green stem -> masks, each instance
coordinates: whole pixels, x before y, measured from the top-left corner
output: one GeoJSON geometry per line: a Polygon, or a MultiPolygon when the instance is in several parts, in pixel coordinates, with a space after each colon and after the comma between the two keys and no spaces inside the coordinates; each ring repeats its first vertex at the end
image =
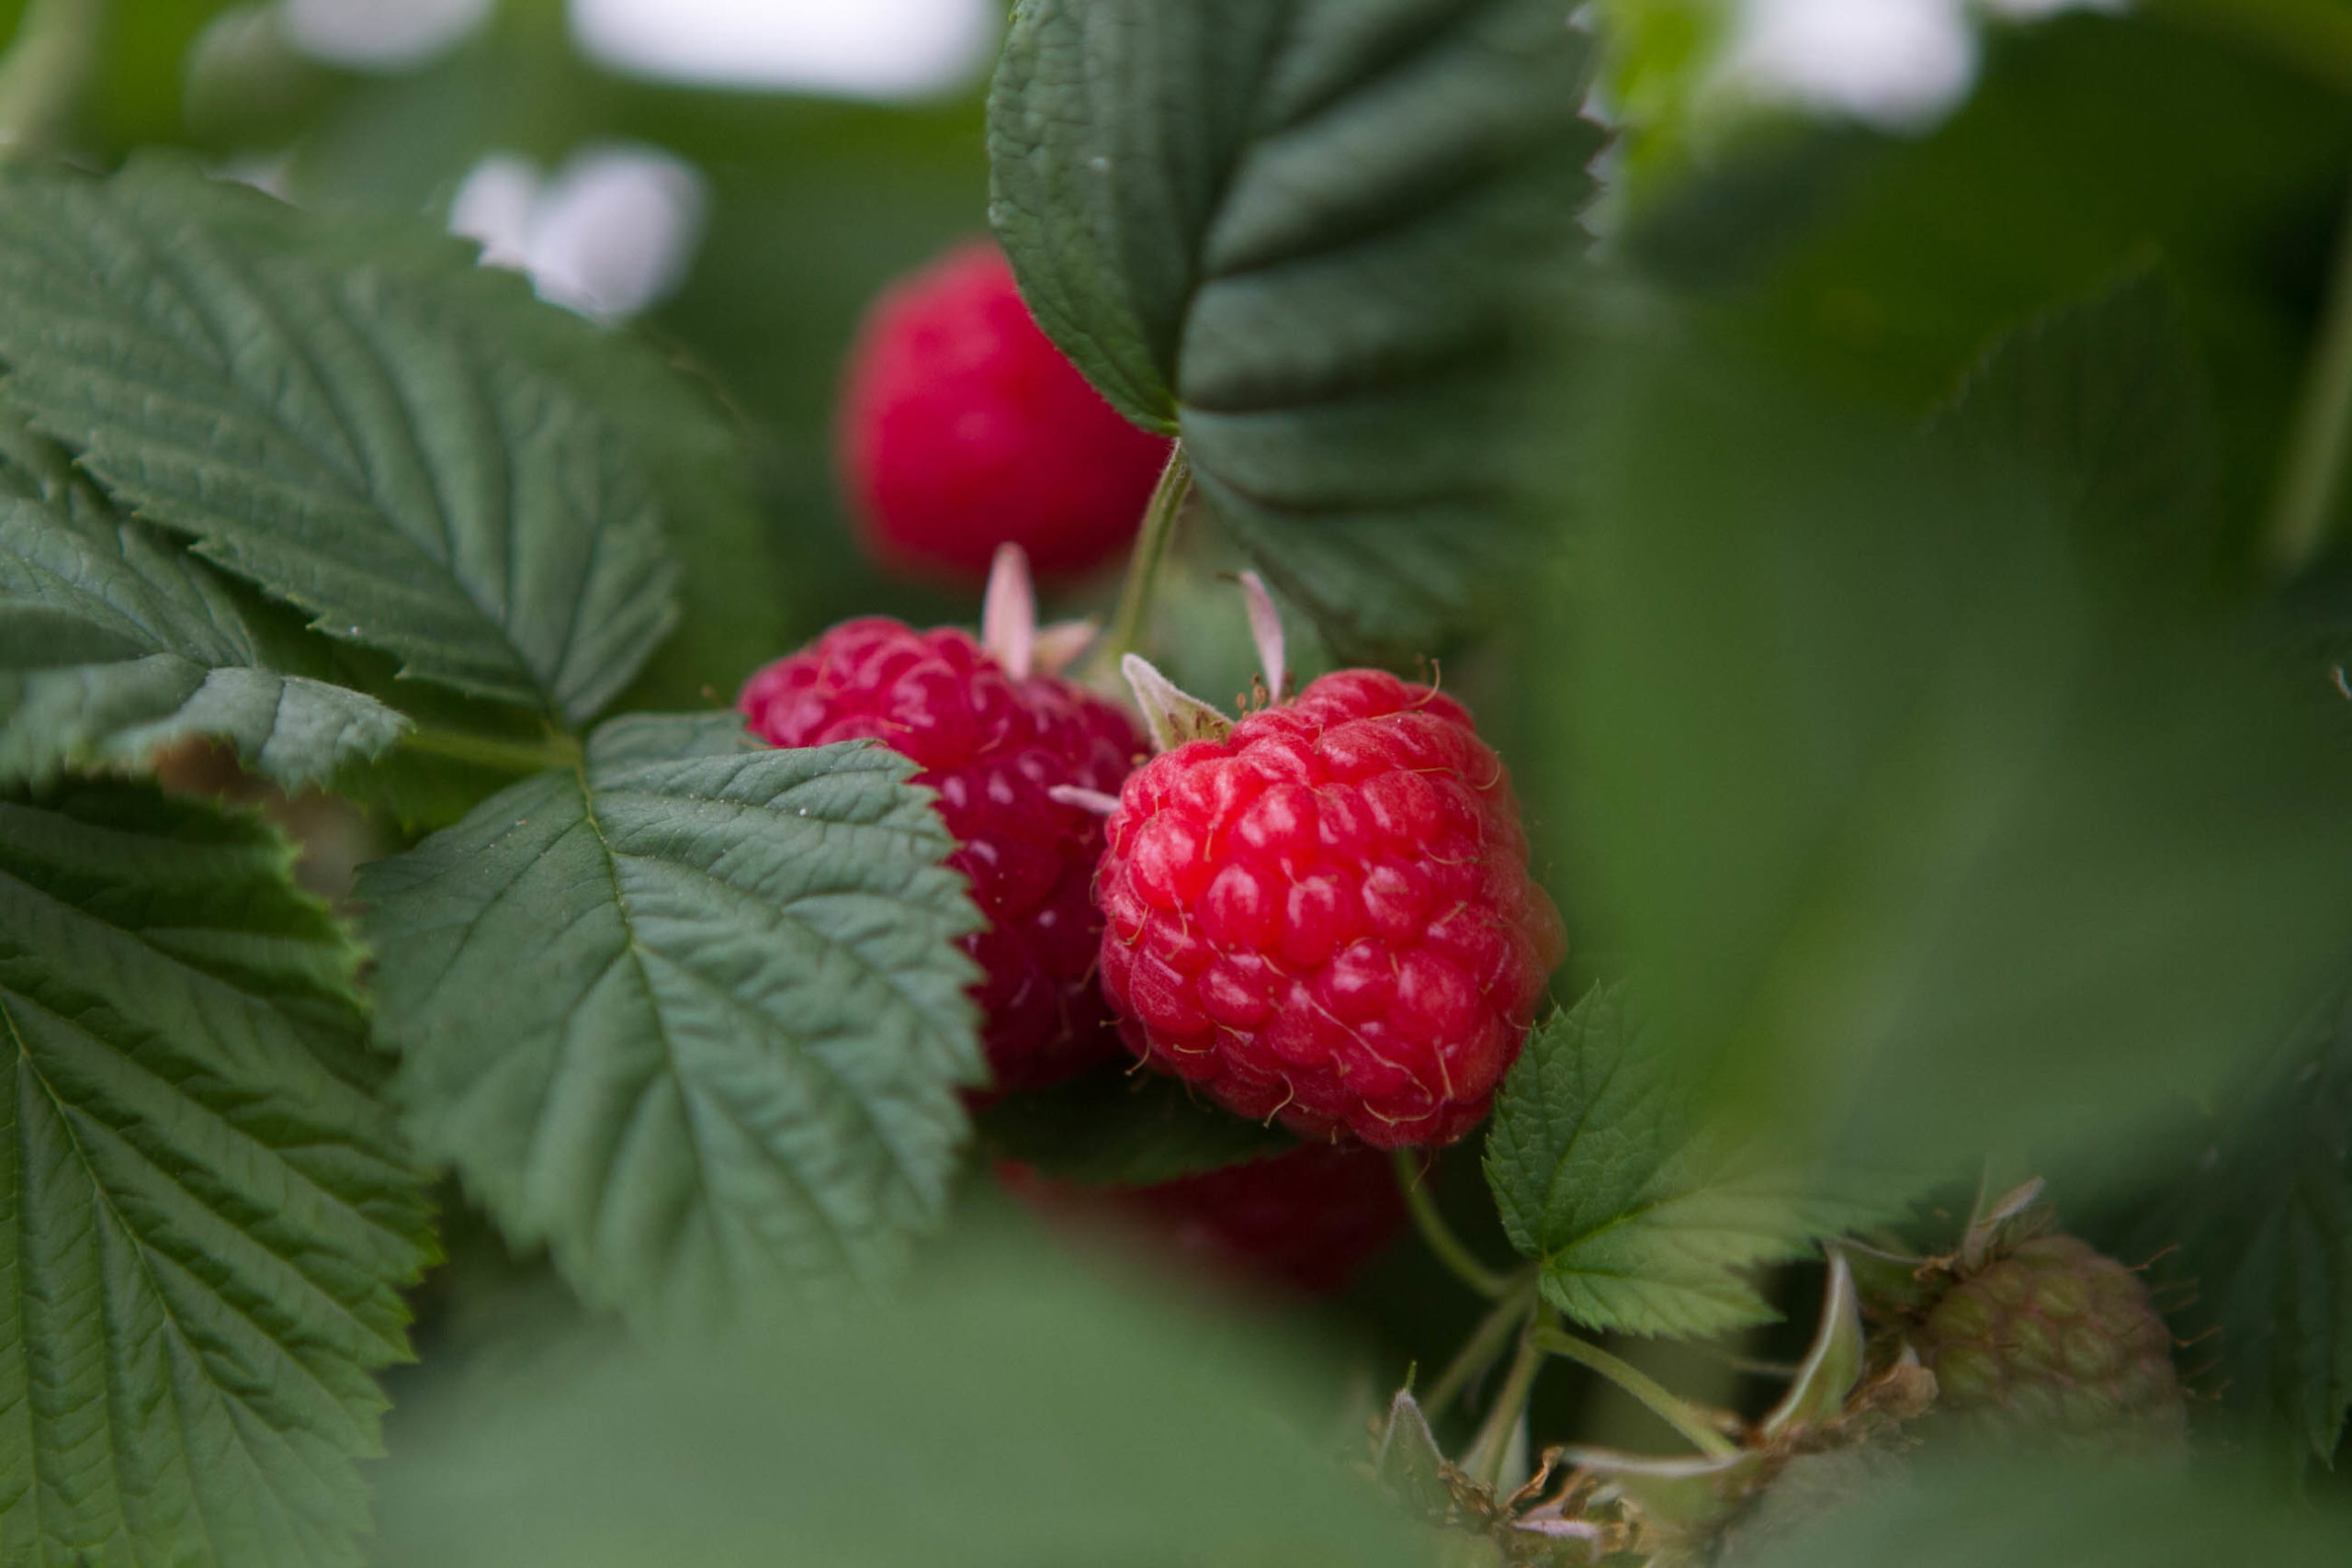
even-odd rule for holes
{"type": "Polygon", "coordinates": [[[511,773],[525,773],[579,767],[583,755],[579,740],[570,735],[553,731],[544,740],[510,740],[441,728],[418,726],[402,736],[401,745],[407,750],[511,773]]]}
{"type": "Polygon", "coordinates": [[[1433,1420],[1458,1396],[1470,1381],[1493,1363],[1533,1310],[1537,1280],[1532,1272],[1521,1284],[1493,1307],[1456,1354],[1421,1402],[1424,1413],[1433,1420]]]}
{"type": "Polygon", "coordinates": [[[1551,1308],[1539,1304],[1521,1330],[1519,1347],[1495,1402],[1462,1466],[1472,1478],[1491,1488],[1498,1487],[1512,1440],[1525,1415],[1545,1356],[1541,1340],[1555,1315],[1551,1308]]]}
{"type": "Polygon", "coordinates": [[[85,94],[97,68],[107,0],[32,0],[24,12],[14,39],[0,60],[0,156],[19,157],[54,152],[66,141],[85,94]]]}
{"type": "Polygon", "coordinates": [[[1115,672],[1122,656],[1139,649],[1159,571],[1166,557],[1176,523],[1192,491],[1193,472],[1182,444],[1175,447],[1150,499],[1136,541],[1114,622],[1095,660],[1099,669],[1115,672]]]}
{"type": "Polygon", "coordinates": [[[2342,504],[2347,456],[2352,456],[2352,218],[2347,218],[2345,230],[2338,237],[2334,267],[2318,338],[2297,408],[2267,541],[2270,561],[2282,572],[2291,572],[2308,564],[2321,548],[2342,504]]]}
{"type": "Polygon", "coordinates": [[[1734,1372],[1754,1377],[1789,1382],[1799,1376],[1803,1370],[1801,1363],[1768,1359],[1750,1356],[1701,1342],[1692,1342],[1689,1348],[1717,1364],[1734,1372]]]}
{"type": "Polygon", "coordinates": [[[1498,1301],[1510,1292],[1510,1281],[1484,1266],[1451,1231],[1426,1189],[1411,1150],[1398,1149],[1393,1154],[1393,1167],[1399,1188],[1416,1226],[1429,1248],[1457,1278],[1476,1292],[1498,1301]]]}
{"type": "Polygon", "coordinates": [[[1531,1337],[1543,1351],[1574,1360],[1600,1373],[1649,1409],[1711,1458],[1730,1458],[1740,1452],[1738,1447],[1707,1424],[1694,1408],[1629,1363],[1593,1344],[1559,1328],[1546,1326],[1531,1337]]]}

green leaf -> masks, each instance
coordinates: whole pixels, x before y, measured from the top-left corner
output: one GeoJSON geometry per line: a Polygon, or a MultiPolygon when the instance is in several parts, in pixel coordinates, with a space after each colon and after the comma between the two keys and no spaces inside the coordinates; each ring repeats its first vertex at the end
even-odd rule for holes
{"type": "Polygon", "coordinates": [[[450,1162],[517,1243],[544,1243],[582,1295],[648,1318],[705,1317],[776,1285],[820,1292],[882,1278],[938,1220],[968,1125],[957,1092],[984,1079],[959,938],[978,924],[962,879],[940,863],[954,846],[904,758],[864,743],[786,751],[754,748],[733,716],[616,719],[594,734],[584,766],[526,779],[406,854],[363,868],[364,930],[379,956],[379,1032],[403,1057],[399,1089],[423,1150],[450,1162]]]}
{"type": "Polygon", "coordinates": [[[1394,1395],[1385,1422],[1379,1426],[1372,1462],[1374,1478],[1395,1503],[1426,1518],[1444,1518],[1454,1505],[1454,1494],[1448,1472],[1458,1473],[1445,1458],[1424,1414],[1408,1388],[1394,1395]]]}
{"type": "Polygon", "coordinates": [[[2064,516],[2118,565],[2212,572],[2222,565],[2217,430],[2199,353],[2174,289],[2160,273],[2143,270],[2082,303],[2049,313],[1996,343],[1936,424],[1936,434],[2004,460],[2032,464],[2049,484],[2064,516]]]}
{"type": "Polygon", "coordinates": [[[1518,1250],[1542,1264],[1544,1294],[1560,1311],[1591,1328],[1645,1335],[1703,1336],[1775,1317],[1743,1269],[1804,1256],[1815,1239],[1876,1218],[1873,1207],[1814,1190],[1799,1173],[1724,1141],[1700,1122],[1697,1096],[1644,1041],[1619,989],[1599,987],[1536,1032],[1503,1085],[1488,1135],[1486,1168],[1505,1229],[1518,1250]]]}
{"type": "Polygon", "coordinates": [[[1724,56],[1737,32],[1738,13],[1730,0],[1603,0],[1596,8],[1598,27],[1606,45],[1605,78],[1612,120],[1623,128],[1624,172],[1612,182],[1612,196],[1621,187],[1635,201],[1689,170],[1690,164],[1720,140],[1725,128],[1710,122],[1731,118],[1737,130],[1746,130],[1736,105],[1726,116],[1721,86],[1724,56]]]}
{"type": "Polygon", "coordinates": [[[1148,1186],[1280,1154],[1298,1145],[1291,1135],[1195,1100],[1182,1084],[1164,1075],[1105,1068],[1054,1087],[1004,1097],[977,1118],[980,1145],[990,1157],[1021,1161],[1054,1180],[1091,1186],[1148,1186]]]}
{"type": "Polygon", "coordinates": [[[995,1242],[926,1277],[914,1297],[748,1345],[729,1338],[647,1355],[548,1348],[544,1333],[522,1334],[505,1356],[424,1386],[403,1402],[379,1493],[385,1568],[641,1568],[672,1562],[710,1568],[1425,1568],[1437,1560],[1428,1535],[1398,1521],[1371,1485],[1338,1461],[1363,1454],[1363,1431],[1334,1429],[1341,1379],[1326,1346],[1248,1323],[1182,1318],[1082,1274],[1064,1259],[995,1242]]]}
{"type": "Polygon", "coordinates": [[[2177,1568],[2222,1562],[2319,1564],[2344,1562],[2352,1551],[2352,1517],[2335,1499],[2318,1506],[2279,1495],[2251,1476],[2225,1466],[2192,1471],[2182,1465],[2142,1464],[2044,1453],[2031,1460],[1988,1456],[1920,1463],[1907,1480],[1878,1474],[1871,1488],[1819,1497],[1812,1518],[1783,1517],[1778,1533],[1745,1541],[1731,1561],[1740,1568],[2082,1568],[2092,1563],[2177,1568]]]}
{"type": "Polygon", "coordinates": [[[229,741],[245,766],[289,789],[321,782],[348,763],[378,757],[408,728],[401,716],[365,694],[286,671],[267,649],[225,582],[209,568],[134,519],[119,514],[69,469],[62,453],[6,416],[0,416],[0,781],[43,781],[70,767],[141,766],[165,747],[199,735],[229,741]]]}
{"type": "Polygon", "coordinates": [[[359,954],[323,906],[291,886],[292,848],[262,820],[127,784],[83,784],[37,801],[0,800],[0,1032],[13,1077],[0,1131],[0,1562],[250,1568],[356,1563],[368,1508],[353,1460],[376,1452],[383,1401],[368,1371],[408,1356],[399,1286],[415,1279],[430,1250],[424,1189],[376,1092],[384,1075],[352,987],[359,954]]]}
{"type": "Polygon", "coordinates": [[[1599,130],[1581,118],[1589,46],[1553,0],[1218,0],[1172,7],[1155,0],[1022,0],[989,103],[993,220],[1038,320],[1113,402],[1136,422],[1182,435],[1202,491],[1227,528],[1344,650],[1411,658],[1466,623],[1476,588],[1513,555],[1511,460],[1526,412],[1516,372],[1535,330],[1534,288],[1573,265],[1599,130]]]}
{"type": "Polygon", "coordinates": [[[1696,262],[1713,268],[1792,207],[1809,215],[1794,245],[1774,245],[1761,276],[1744,277],[1739,307],[1749,329],[1849,393],[1913,421],[1946,399],[1962,373],[1996,336],[2066,300],[2083,299],[2158,256],[2201,350],[2221,434],[2222,488],[2237,561],[2253,563],[2312,333],[2312,311],[2338,227],[2352,130],[2337,89],[2217,38],[2174,3],[2098,16],[2087,6],[2028,29],[1993,33],[1971,98],[1929,134],[1871,138],[1838,130],[1811,147],[1760,136],[1724,148],[1724,178],[1694,183],[1687,208],[1718,216],[1695,229],[1696,262]]]}
{"type": "MultiPolygon", "coordinates": [[[[314,615],[318,630],[398,656],[408,674],[582,722],[624,687],[672,626],[674,568],[664,550],[656,500],[628,445],[563,384],[506,353],[477,316],[447,309],[434,277],[356,262],[322,239],[316,255],[279,233],[329,226],[248,218],[267,198],[180,170],[102,183],[17,170],[0,182],[0,354],[12,367],[7,393],[122,502],[193,538],[210,559],[314,615]]],[[[448,253],[452,276],[469,278],[459,253],[448,253]]]]}
{"type": "Polygon", "coordinates": [[[2183,1365],[2205,1374],[2229,1405],[2283,1425],[2293,1445],[2324,1465],[2335,1456],[2352,1407],[2352,1013],[2339,1005],[2290,1038],[2290,1045],[2229,1101],[2169,1141],[2180,1156],[2125,1231],[2120,1256],[2144,1258],[2159,1301],[2174,1306],[2182,1337],[2199,1348],[2183,1352],[2183,1365]]]}
{"type": "Polygon", "coordinates": [[[2221,1089],[2247,1043],[2275,1039],[2352,943],[2352,812],[2323,675],[2297,689],[2258,646],[2273,633],[2249,609],[2195,605],[2118,570],[2032,464],[2012,469],[1813,400],[1740,355],[1644,334],[1622,344],[1623,376],[1590,387],[1581,518],[1551,614],[1573,613],[1574,652],[1538,672],[1574,751],[1577,790],[1555,802],[1585,851],[1581,887],[1644,978],[1656,1031],[1764,1134],[1870,1168],[1948,1176],[1997,1145],[2045,1158],[2136,1131],[2172,1100],[2221,1089]]]}
{"type": "MultiPolygon", "coordinates": [[[[436,315],[559,383],[600,418],[607,434],[633,453],[659,502],[664,532],[680,567],[676,626],[618,700],[628,706],[693,706],[732,689],[754,665],[787,647],[798,574],[788,574],[773,525],[753,500],[741,416],[722,407],[709,371],[656,339],[604,326],[536,300],[527,280],[510,270],[476,265],[476,247],[412,219],[379,219],[342,211],[324,226],[296,207],[244,199],[215,215],[240,227],[243,243],[258,251],[300,252],[322,269],[374,272],[429,296],[436,315]]],[[[536,22],[489,40],[495,57],[478,62],[494,93],[514,73],[545,68],[547,49],[561,45],[560,17],[546,37],[536,22]]],[[[133,157],[116,181],[127,192],[170,191],[190,177],[185,159],[151,152],[133,157]]],[[[447,193],[438,188],[388,204],[402,213],[447,193]]],[[[497,141],[460,158],[449,180],[497,141]]],[[[745,309],[740,288],[729,295],[735,317],[745,309]]],[[[799,373],[823,388],[813,365],[799,373]]],[[[765,273],[755,287],[773,288],[765,273]]]]}

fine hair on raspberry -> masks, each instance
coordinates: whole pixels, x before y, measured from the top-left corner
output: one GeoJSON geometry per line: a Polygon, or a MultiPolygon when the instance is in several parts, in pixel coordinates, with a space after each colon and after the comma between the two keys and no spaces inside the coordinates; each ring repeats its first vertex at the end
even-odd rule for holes
{"type": "Polygon", "coordinates": [[[1431,688],[1373,670],[1326,674],[1295,697],[1159,754],[1129,778],[1112,822],[1100,885],[1105,916],[1102,976],[1131,1050],[1248,1118],[1276,1119],[1306,1139],[1353,1139],[1382,1148],[1449,1145],[1476,1127],[1524,1041],[1565,942],[1556,910],[1528,874],[1528,844],[1505,770],[1459,703],[1431,688]]]}

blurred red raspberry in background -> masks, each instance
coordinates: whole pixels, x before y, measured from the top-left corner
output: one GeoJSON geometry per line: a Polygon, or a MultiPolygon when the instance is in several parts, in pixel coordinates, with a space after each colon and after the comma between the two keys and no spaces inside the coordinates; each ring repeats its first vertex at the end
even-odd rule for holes
{"type": "Polygon", "coordinates": [[[1132,425],[1102,399],[1036,325],[1018,292],[1011,267],[992,241],[963,243],[884,292],[869,309],[848,362],[836,429],[842,480],[865,550],[885,566],[922,574],[975,580],[984,575],[1000,543],[1019,544],[1040,575],[1071,575],[1109,564],[1131,542],[1170,451],[1170,441],[1132,425]]]}
{"type": "Polygon", "coordinates": [[[1274,1288],[1316,1298],[1336,1293],[1406,1228],[1408,1218],[1388,1156],[1359,1145],[1306,1145],[1281,1154],[1147,1188],[1088,1187],[1051,1180],[1021,1162],[999,1161],[995,1173],[1008,1190],[1046,1218],[1069,1224],[1118,1229],[1182,1267],[1195,1269],[1226,1284],[1274,1288]]]}

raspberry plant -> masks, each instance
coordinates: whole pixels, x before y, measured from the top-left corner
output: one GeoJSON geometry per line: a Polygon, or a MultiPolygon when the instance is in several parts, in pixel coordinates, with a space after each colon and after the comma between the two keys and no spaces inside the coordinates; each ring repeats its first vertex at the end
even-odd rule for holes
{"type": "Polygon", "coordinates": [[[1966,103],[1894,136],[1743,101],[1723,6],[1673,0],[1016,0],[983,105],[832,110],[623,86],[572,60],[556,11],[514,1],[447,59],[368,83],[305,68],[251,7],[211,28],[40,0],[0,81],[0,1568],[566,1562],[1962,1565],[2345,1558],[2341,1459],[2352,1402],[2352,776],[2345,763],[2352,452],[2351,67],[2324,17],[2186,1],[1996,28],[1966,103]],[[712,173],[710,247],[679,297],[638,326],[568,314],[420,216],[482,153],[593,136],[667,137],[712,173]],[[215,177],[260,145],[287,201],[215,177]],[[193,118],[159,116],[164,55],[193,118]]]}

